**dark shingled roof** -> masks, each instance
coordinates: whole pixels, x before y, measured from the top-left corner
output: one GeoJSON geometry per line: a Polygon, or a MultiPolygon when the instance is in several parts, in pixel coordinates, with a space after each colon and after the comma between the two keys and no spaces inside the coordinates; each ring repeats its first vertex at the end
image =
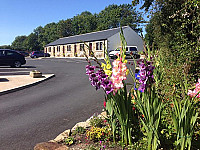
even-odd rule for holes
{"type": "MultiPolygon", "coordinates": [[[[103,40],[108,38],[117,33],[120,32],[120,28],[115,28],[111,29],[95,32],[88,33],[79,35],[71,36],[63,38],[61,38],[57,40],[46,45],[47,46],[61,45],[68,44],[77,43],[82,41],[86,42],[91,41],[103,40]]],[[[128,27],[129,26],[123,26],[125,27],[121,27],[124,29],[128,27]]]]}

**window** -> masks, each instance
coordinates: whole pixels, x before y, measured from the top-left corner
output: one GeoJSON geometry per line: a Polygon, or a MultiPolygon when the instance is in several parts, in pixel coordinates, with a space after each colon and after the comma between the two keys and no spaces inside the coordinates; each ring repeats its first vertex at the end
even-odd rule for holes
{"type": "Polygon", "coordinates": [[[80,51],[83,51],[84,49],[84,44],[80,44],[80,51]]]}
{"type": "Polygon", "coordinates": [[[96,42],[96,50],[103,50],[103,42],[96,42]]]}
{"type": "Polygon", "coordinates": [[[67,51],[71,51],[71,45],[67,45],[67,51]]]}
{"type": "Polygon", "coordinates": [[[60,46],[57,47],[57,52],[60,52],[60,46]]]}
{"type": "Polygon", "coordinates": [[[15,53],[10,51],[7,51],[7,56],[11,56],[15,55],[15,53]]]}
{"type": "Polygon", "coordinates": [[[137,48],[135,47],[130,47],[130,51],[137,51],[137,48]]]}
{"type": "Polygon", "coordinates": [[[48,51],[51,52],[51,48],[50,46],[48,51]]]}
{"type": "Polygon", "coordinates": [[[0,51],[0,56],[5,56],[5,51],[1,50],[3,51],[0,51]]]}

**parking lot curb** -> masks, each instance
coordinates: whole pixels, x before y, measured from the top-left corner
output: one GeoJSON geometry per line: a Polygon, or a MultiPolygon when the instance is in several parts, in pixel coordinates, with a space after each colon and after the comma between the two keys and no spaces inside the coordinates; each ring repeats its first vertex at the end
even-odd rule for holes
{"type": "Polygon", "coordinates": [[[50,74],[49,76],[45,78],[38,81],[33,82],[29,84],[27,84],[20,86],[10,89],[4,91],[0,91],[0,96],[3,95],[14,92],[21,90],[22,90],[29,87],[34,86],[40,83],[50,79],[56,76],[54,75],[56,74],[50,74]]]}

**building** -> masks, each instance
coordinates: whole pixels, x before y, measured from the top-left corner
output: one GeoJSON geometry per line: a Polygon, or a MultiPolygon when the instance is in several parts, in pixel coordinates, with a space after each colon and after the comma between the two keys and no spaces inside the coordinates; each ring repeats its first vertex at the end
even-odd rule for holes
{"type": "MultiPolygon", "coordinates": [[[[114,28],[112,29],[104,30],[102,31],[94,32],[78,35],[67,37],[61,38],[55,41],[50,43],[45,46],[44,50],[48,53],[53,57],[84,57],[84,53],[83,49],[85,49],[87,54],[88,55],[89,55],[89,51],[92,50],[97,58],[104,58],[105,56],[105,50],[106,50],[110,51],[115,49],[120,46],[121,46],[120,35],[120,28],[114,28]]],[[[126,26],[122,27],[124,35],[125,38],[128,46],[137,46],[139,52],[143,50],[143,41],[141,37],[130,27],[129,26],[126,26]]]]}

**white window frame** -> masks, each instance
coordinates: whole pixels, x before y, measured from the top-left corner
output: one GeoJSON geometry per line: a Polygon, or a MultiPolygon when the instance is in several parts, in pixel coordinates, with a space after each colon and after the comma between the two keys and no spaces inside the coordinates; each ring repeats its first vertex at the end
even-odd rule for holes
{"type": "Polygon", "coordinates": [[[85,47],[84,49],[85,45],[84,43],[80,43],[80,51],[84,51],[85,47]],[[82,46],[83,46],[83,47],[82,48],[82,46]]]}
{"type": "Polygon", "coordinates": [[[70,52],[71,52],[71,45],[67,45],[67,51],[70,52]]]}
{"type": "Polygon", "coordinates": [[[103,51],[103,46],[104,42],[102,41],[96,41],[96,51],[103,51]]]}

